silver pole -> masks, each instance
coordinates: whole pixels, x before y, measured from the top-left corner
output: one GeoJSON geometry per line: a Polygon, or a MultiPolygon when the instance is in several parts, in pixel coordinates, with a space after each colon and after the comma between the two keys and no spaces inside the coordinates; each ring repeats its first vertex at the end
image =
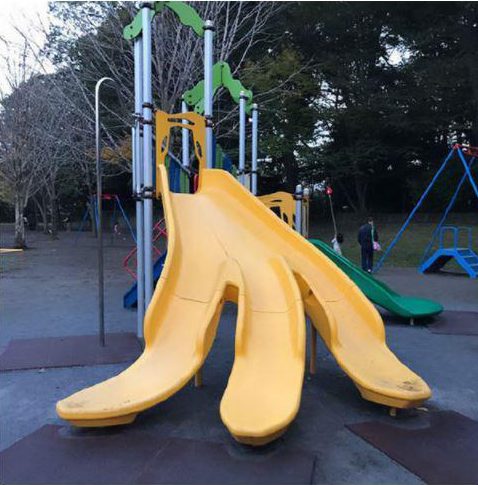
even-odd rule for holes
{"type": "Polygon", "coordinates": [[[114,81],[108,77],[103,77],[96,83],[95,90],[95,120],[96,142],[96,167],[97,189],[97,204],[98,220],[97,235],[98,279],[98,313],[99,335],[100,345],[105,347],[105,332],[104,309],[104,269],[103,246],[102,213],[102,170],[100,157],[101,153],[100,126],[100,88],[104,81],[114,81]]]}
{"type": "Polygon", "coordinates": [[[295,196],[296,203],[295,220],[295,226],[296,231],[300,234],[302,234],[302,203],[303,189],[301,184],[296,185],[295,196]]]}
{"type": "Polygon", "coordinates": [[[258,175],[257,171],[258,167],[257,163],[258,161],[257,157],[258,153],[258,108],[257,104],[253,104],[252,107],[252,175],[252,191],[253,195],[257,195],[258,175]]]}
{"type": "Polygon", "coordinates": [[[309,238],[309,220],[310,198],[310,188],[305,187],[303,191],[303,201],[305,201],[302,206],[302,234],[305,238],[309,238]]]}
{"type": "MultiPolygon", "coordinates": [[[[189,147],[189,130],[186,128],[182,128],[182,165],[188,168],[190,164],[189,147]]],[[[188,113],[188,108],[186,103],[183,99],[182,104],[182,113],[188,113]]],[[[185,120],[183,120],[183,124],[187,125],[189,123],[185,120]]]]}
{"type": "Polygon", "coordinates": [[[153,236],[153,195],[154,191],[153,187],[152,134],[153,113],[152,96],[152,49],[151,26],[151,5],[143,2],[142,7],[143,66],[143,103],[142,107],[143,119],[143,152],[144,174],[143,200],[144,210],[144,260],[145,282],[145,308],[147,308],[152,297],[153,291],[153,265],[152,248],[153,244],[152,240],[153,236]]]}
{"type": "Polygon", "coordinates": [[[145,307],[145,289],[144,254],[144,211],[142,195],[143,179],[142,137],[140,120],[142,115],[143,93],[142,79],[143,71],[143,52],[142,37],[137,37],[134,42],[134,87],[135,101],[134,105],[135,117],[135,124],[133,144],[134,150],[133,166],[134,180],[133,192],[136,200],[136,239],[137,249],[136,253],[137,263],[136,271],[137,277],[137,338],[143,340],[143,331],[145,307]]]}
{"type": "Polygon", "coordinates": [[[239,109],[239,169],[240,181],[242,185],[245,185],[245,169],[246,147],[246,105],[247,97],[242,90],[240,94],[239,109]]]}
{"type": "Polygon", "coordinates": [[[204,24],[204,114],[206,118],[206,160],[207,168],[214,168],[213,151],[213,48],[214,26],[213,21],[207,20],[204,24]]]}

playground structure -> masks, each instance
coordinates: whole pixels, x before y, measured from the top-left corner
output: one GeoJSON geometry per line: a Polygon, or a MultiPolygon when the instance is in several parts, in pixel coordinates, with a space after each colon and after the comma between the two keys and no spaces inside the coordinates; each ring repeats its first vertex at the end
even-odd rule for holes
{"type": "MultiPolygon", "coordinates": [[[[302,237],[302,216],[296,217],[294,230],[278,218],[242,184],[245,166],[240,160],[239,181],[223,170],[213,168],[212,99],[212,23],[203,22],[205,42],[204,117],[195,112],[172,114],[156,111],[154,118],[156,130],[156,188],[152,184],[152,160],[151,21],[157,9],[143,3],[140,13],[124,32],[135,31],[135,74],[137,121],[134,131],[134,182],[142,219],[138,216],[138,323],[142,304],[148,304],[144,320],[145,350],[137,361],[117,376],[78,392],[57,403],[58,415],[76,426],[96,427],[131,423],[138,413],[170,397],[195,377],[199,386],[201,368],[213,344],[224,301],[234,301],[238,306],[234,364],[220,407],[221,418],[234,438],[245,444],[263,445],[279,437],[294,419],[299,409],[305,366],[305,312],[343,370],[354,382],[363,398],[393,408],[417,407],[431,396],[431,391],[425,382],[398,360],[386,345],[384,327],[380,315],[358,288],[340,269],[302,237]],[[192,131],[193,150],[198,161],[197,190],[192,194],[171,192],[165,163],[170,150],[170,131],[174,128],[192,131]],[[161,197],[167,226],[168,251],[158,284],[150,302],[153,286],[152,196],[161,197]],[[139,137],[140,123],[143,129],[143,145],[139,137]],[[144,180],[138,165],[142,159],[144,180]],[[141,302],[141,286],[145,292],[141,302]]],[[[197,24],[197,16],[188,5],[172,2],[173,9],[188,25],[197,24]]],[[[301,207],[303,192],[297,190],[296,205],[301,207]]],[[[245,99],[242,95],[241,115],[245,108],[245,99]]],[[[159,2],[163,9],[170,2],[159,2]]]]}
{"type": "MultiPolygon", "coordinates": [[[[101,195],[101,200],[104,202],[109,202],[113,204],[113,212],[111,220],[113,224],[115,224],[117,211],[120,214],[134,242],[136,242],[136,237],[130,221],[126,213],[119,197],[117,194],[105,193],[101,195]]],[[[98,229],[99,224],[97,196],[92,196],[90,200],[90,206],[92,210],[94,218],[94,223],[98,229]]],[[[86,223],[90,214],[88,206],[85,209],[80,225],[77,231],[77,235],[74,242],[77,243],[79,235],[83,232],[86,223]]]]}
{"type": "Polygon", "coordinates": [[[420,265],[420,272],[425,273],[438,271],[446,265],[450,260],[454,259],[466,272],[471,278],[476,279],[478,276],[478,255],[472,250],[472,232],[470,227],[441,226],[439,234],[439,247],[433,254],[420,265]],[[451,232],[453,239],[453,244],[450,246],[445,245],[445,234],[451,232]],[[466,232],[466,244],[461,244],[462,239],[459,235],[466,232]]]}
{"type": "Polygon", "coordinates": [[[145,321],[145,351],[135,364],[119,375],[59,402],[57,408],[59,415],[76,426],[99,426],[123,424],[133,421],[137,413],[168,398],[188,382],[200,369],[212,345],[222,306],[227,299],[238,303],[235,363],[221,404],[221,417],[232,435],[241,442],[258,445],[267,443],[283,433],[298,412],[305,362],[305,311],[311,318],[314,325],[341,367],[353,380],[365,399],[393,407],[414,407],[430,397],[430,391],[425,382],[401,363],[386,346],[382,320],[378,313],[358,289],[337,267],[298,234],[272,214],[264,205],[230,175],[221,170],[205,168],[204,152],[206,125],[204,118],[192,113],[172,115],[156,111],[158,195],[162,198],[168,229],[168,256],[145,321]],[[169,191],[167,171],[164,167],[170,128],[180,126],[185,118],[194,132],[196,154],[200,162],[199,187],[195,194],[174,194],[169,191]],[[187,245],[193,236],[197,239],[195,246],[187,245]]]}
{"type": "MultiPolygon", "coordinates": [[[[399,295],[385,284],[363,270],[346,258],[338,254],[326,243],[318,239],[309,239],[310,243],[318,249],[343,271],[360,289],[369,300],[396,315],[409,319],[412,325],[416,319],[437,315],[443,311],[443,307],[439,303],[426,299],[399,295]]],[[[296,226],[297,213],[302,221],[302,230],[305,238],[308,234],[308,197],[303,197],[300,204],[295,203],[293,195],[286,192],[279,192],[274,194],[258,197],[261,201],[294,230],[296,226]]]]}
{"type": "Polygon", "coordinates": [[[464,172],[438,224],[433,233],[430,241],[425,250],[419,269],[421,273],[435,272],[442,268],[447,262],[453,259],[462,267],[471,278],[476,278],[478,273],[478,256],[472,248],[472,236],[470,228],[458,228],[445,225],[447,218],[453,207],[464,184],[468,180],[472,188],[478,205],[478,186],[474,179],[471,171],[478,155],[478,148],[459,144],[454,144],[417,203],[375,267],[374,271],[377,272],[383,265],[389,255],[402,236],[406,229],[425,200],[435,184],[450,163],[457,159],[462,165],[464,172]],[[452,247],[444,247],[444,233],[449,231],[454,234],[452,247]],[[459,233],[464,231],[468,232],[467,247],[459,247],[459,233]],[[440,246],[432,254],[437,238],[440,246]]]}

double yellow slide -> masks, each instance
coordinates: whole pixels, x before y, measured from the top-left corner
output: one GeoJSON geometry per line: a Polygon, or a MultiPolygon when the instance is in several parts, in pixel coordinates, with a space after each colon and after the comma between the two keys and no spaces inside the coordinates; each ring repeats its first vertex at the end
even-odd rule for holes
{"type": "Polygon", "coordinates": [[[57,404],[58,415],[76,426],[107,426],[132,422],[138,413],[165,400],[184,386],[200,369],[214,341],[222,307],[226,299],[238,304],[234,365],[220,407],[221,418],[232,435],[240,442],[256,445],[265,444],[282,434],[297,414],[300,403],[305,364],[305,313],[309,316],[339,365],[354,382],[365,399],[393,407],[405,408],[419,405],[432,394],[424,381],[399,361],[386,345],[384,327],[380,315],[352,281],[326,257],[276,216],[229,174],[221,170],[201,169],[199,188],[195,194],[176,194],[169,191],[165,166],[159,165],[158,174],[169,237],[168,253],[164,268],[145,318],[145,350],[136,362],[117,376],[71,395],[57,404]]]}

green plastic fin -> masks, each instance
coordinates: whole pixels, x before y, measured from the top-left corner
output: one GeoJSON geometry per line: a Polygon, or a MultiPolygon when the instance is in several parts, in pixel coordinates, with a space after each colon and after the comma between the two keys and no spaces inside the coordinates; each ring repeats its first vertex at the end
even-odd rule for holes
{"type": "Polygon", "coordinates": [[[234,101],[239,105],[240,95],[241,91],[243,91],[247,97],[246,108],[246,112],[250,112],[253,102],[253,94],[251,90],[246,89],[238,79],[234,79],[229,65],[225,62],[222,62],[222,84],[229,92],[234,101]]]}
{"type": "MultiPolygon", "coordinates": [[[[204,81],[202,80],[197,83],[193,88],[185,92],[183,96],[184,101],[190,106],[203,105],[204,87],[204,81]]],[[[213,92],[214,94],[222,84],[222,63],[220,62],[213,65],[213,92]]],[[[195,108],[195,112],[203,113],[200,108],[198,112],[195,108]]]]}
{"type": "MultiPolygon", "coordinates": [[[[158,1],[153,3],[155,4],[151,13],[151,18],[152,18],[166,7],[173,11],[178,16],[179,20],[184,26],[191,27],[199,37],[203,37],[204,33],[204,23],[194,8],[184,2],[178,1],[158,1]]],[[[142,14],[140,10],[136,15],[131,23],[126,26],[123,30],[123,37],[127,40],[132,40],[141,34],[142,30],[142,14]]]]}
{"type": "MultiPolygon", "coordinates": [[[[213,66],[213,96],[220,87],[225,87],[228,91],[236,104],[239,104],[241,90],[245,93],[248,98],[246,104],[246,112],[249,113],[252,107],[253,101],[253,95],[252,91],[245,88],[239,80],[233,78],[230,67],[226,62],[220,61],[213,66]]],[[[204,114],[204,81],[199,81],[193,88],[185,92],[183,96],[184,101],[190,106],[194,106],[194,111],[200,114],[204,114]]]]}
{"type": "Polygon", "coordinates": [[[181,1],[166,1],[164,2],[155,2],[158,3],[162,3],[176,14],[183,25],[187,27],[191,27],[194,31],[199,37],[204,37],[204,23],[195,9],[191,6],[181,1]]]}
{"type": "MultiPolygon", "coordinates": [[[[142,32],[142,14],[141,9],[136,15],[131,23],[124,27],[123,32],[123,38],[127,40],[132,40],[139,36],[142,32]]],[[[151,18],[153,18],[156,12],[151,10],[151,18]]],[[[157,2],[160,3],[162,2],[157,2]]]]}

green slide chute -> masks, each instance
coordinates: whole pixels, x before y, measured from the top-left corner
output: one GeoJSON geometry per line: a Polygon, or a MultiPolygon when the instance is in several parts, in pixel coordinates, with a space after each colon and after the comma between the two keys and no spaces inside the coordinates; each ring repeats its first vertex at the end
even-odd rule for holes
{"type": "MultiPolygon", "coordinates": [[[[225,87],[236,104],[239,104],[241,90],[247,98],[246,105],[246,112],[249,113],[252,107],[253,101],[253,95],[252,91],[245,88],[239,80],[233,77],[230,66],[225,61],[219,61],[213,67],[213,97],[220,87],[225,87]]],[[[204,112],[204,80],[201,80],[192,88],[184,93],[183,98],[186,103],[190,106],[194,106],[194,111],[197,113],[202,115],[204,112]]]]}
{"type": "Polygon", "coordinates": [[[441,304],[431,300],[400,295],[394,291],[385,284],[360,268],[346,258],[337,254],[332,248],[322,241],[317,239],[310,239],[309,241],[337,265],[361,290],[372,302],[382,307],[392,313],[405,318],[421,318],[435,315],[440,313],[444,310],[441,304]]]}

